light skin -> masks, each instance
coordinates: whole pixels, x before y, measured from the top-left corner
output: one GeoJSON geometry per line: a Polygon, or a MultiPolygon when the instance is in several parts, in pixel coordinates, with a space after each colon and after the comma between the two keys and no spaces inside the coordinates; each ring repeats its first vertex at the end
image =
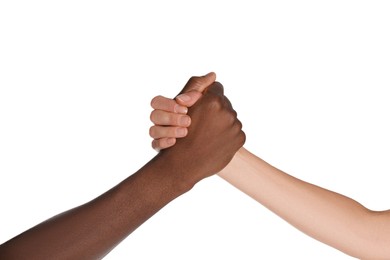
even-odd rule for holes
{"type": "MultiPolygon", "coordinates": [[[[270,165],[244,148],[241,148],[229,164],[218,175],[272,211],[304,233],[349,255],[361,259],[390,259],[390,210],[380,211],[373,211],[366,208],[354,200],[345,196],[298,179],[270,165]]],[[[179,105],[184,106],[195,104],[198,96],[191,94],[189,99],[185,102],[177,98],[173,100],[159,96],[158,102],[151,104],[155,111],[160,110],[159,115],[168,117],[179,113],[165,108],[169,102],[172,108],[174,102],[179,105]]],[[[164,131],[159,131],[165,126],[171,129],[182,126],[177,124],[173,121],[167,121],[156,131],[150,134],[154,138],[153,147],[158,150],[169,147],[164,140],[167,136],[164,131]]],[[[198,88],[199,94],[207,87],[206,83],[198,88]]],[[[175,136],[173,131],[169,138],[183,138],[180,136],[175,136]]],[[[153,118],[152,122],[161,123],[157,118],[153,118]]]]}
{"type": "MultiPolygon", "coordinates": [[[[242,127],[230,103],[223,93],[223,88],[221,84],[213,82],[195,104],[188,111],[187,119],[191,118],[192,124],[187,120],[187,136],[175,142],[175,146],[160,152],[139,170],[108,191],[87,203],[53,217],[45,221],[0,245],[0,259],[14,260],[75,259],[101,259],[125,238],[147,220],[172,200],[189,191],[197,182],[222,170],[231,160],[236,152],[245,143],[245,135],[241,129],[242,127]],[[232,140],[227,144],[226,139],[232,140]]],[[[202,81],[202,77],[192,77],[183,90],[187,92],[202,81]]]]}

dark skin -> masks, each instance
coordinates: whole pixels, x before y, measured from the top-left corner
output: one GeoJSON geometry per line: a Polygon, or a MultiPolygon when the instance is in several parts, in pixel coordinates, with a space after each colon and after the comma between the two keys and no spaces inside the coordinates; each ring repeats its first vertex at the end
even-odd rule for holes
{"type": "MultiPolygon", "coordinates": [[[[245,135],[240,122],[228,99],[224,96],[222,84],[214,82],[195,105],[188,110],[188,114],[191,118],[192,122],[188,129],[188,136],[177,141],[174,147],[162,151],[135,173],[102,195],[87,203],[53,217],[0,245],[0,259],[31,259],[101,259],[125,238],[167,204],[179,196],[189,191],[197,182],[222,170],[230,161],[238,149],[245,143],[245,135]]],[[[202,81],[202,77],[193,77],[186,85],[182,92],[186,92],[202,81]]]]}

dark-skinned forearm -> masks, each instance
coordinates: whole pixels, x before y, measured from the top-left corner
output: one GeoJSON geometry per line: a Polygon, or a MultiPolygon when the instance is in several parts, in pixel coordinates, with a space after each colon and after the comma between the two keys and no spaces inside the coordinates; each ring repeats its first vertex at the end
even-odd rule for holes
{"type": "MultiPolygon", "coordinates": [[[[136,173],[109,191],[90,202],[54,217],[21,234],[0,246],[0,259],[40,259],[98,259],[104,256],[128,235],[169,202],[192,188],[195,183],[220,171],[227,165],[237,151],[245,143],[245,135],[242,129],[242,125],[228,100],[223,94],[223,86],[215,81],[204,93],[197,103],[187,111],[192,120],[186,138],[177,141],[175,146],[161,152],[136,173]]],[[[196,79],[191,79],[186,86],[197,85],[196,79]]]]}
{"type": "Polygon", "coordinates": [[[159,154],[137,172],[113,188],[97,198],[83,205],[58,215],[30,229],[0,246],[0,259],[100,259],[143,223],[168,203],[191,188],[192,184],[180,182],[174,176],[181,173],[170,174],[170,171],[177,169],[169,169],[163,157],[159,154]]]}

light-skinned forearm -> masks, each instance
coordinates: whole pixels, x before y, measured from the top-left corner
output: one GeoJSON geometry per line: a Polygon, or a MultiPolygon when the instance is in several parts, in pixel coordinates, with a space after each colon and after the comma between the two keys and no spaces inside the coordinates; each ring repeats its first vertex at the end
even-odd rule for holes
{"type": "Polygon", "coordinates": [[[219,175],[221,177],[257,201],[306,234],[347,254],[362,259],[390,259],[390,211],[376,212],[367,209],[355,201],[347,197],[300,180],[291,176],[268,164],[242,147],[232,161],[219,175]]]}

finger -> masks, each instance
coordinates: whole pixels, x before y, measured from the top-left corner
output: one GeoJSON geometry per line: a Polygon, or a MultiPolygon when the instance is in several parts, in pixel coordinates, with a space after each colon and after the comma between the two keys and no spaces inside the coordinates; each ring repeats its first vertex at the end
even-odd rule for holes
{"type": "Polygon", "coordinates": [[[173,112],[177,113],[186,114],[188,111],[187,107],[184,105],[185,106],[180,105],[174,100],[161,96],[157,96],[153,98],[151,102],[151,105],[153,109],[161,110],[169,112],[173,112]]]}
{"type": "Polygon", "coordinates": [[[220,95],[224,96],[224,89],[222,84],[218,82],[216,82],[212,83],[206,90],[205,93],[210,92],[220,95]]]}
{"type": "Polygon", "coordinates": [[[200,92],[196,91],[190,91],[183,94],[178,95],[175,99],[177,103],[181,105],[181,106],[190,107],[197,102],[202,95],[200,92]]]}
{"type": "Polygon", "coordinates": [[[187,128],[180,127],[152,126],[149,131],[149,135],[154,139],[166,138],[170,137],[177,138],[185,137],[186,136],[188,132],[187,128]]]}
{"type": "Polygon", "coordinates": [[[155,140],[152,141],[152,145],[153,149],[157,150],[157,151],[168,148],[172,146],[176,143],[176,139],[174,138],[163,138],[155,140]]]}
{"type": "Polygon", "coordinates": [[[216,80],[216,74],[213,72],[211,72],[203,76],[198,77],[198,76],[191,77],[183,89],[180,93],[180,94],[188,92],[194,90],[202,93],[204,90],[216,80]]]}
{"type": "Polygon", "coordinates": [[[191,118],[187,115],[172,113],[160,110],[155,110],[151,112],[150,119],[153,123],[157,125],[174,126],[187,127],[189,126],[191,122],[191,118]]]}

